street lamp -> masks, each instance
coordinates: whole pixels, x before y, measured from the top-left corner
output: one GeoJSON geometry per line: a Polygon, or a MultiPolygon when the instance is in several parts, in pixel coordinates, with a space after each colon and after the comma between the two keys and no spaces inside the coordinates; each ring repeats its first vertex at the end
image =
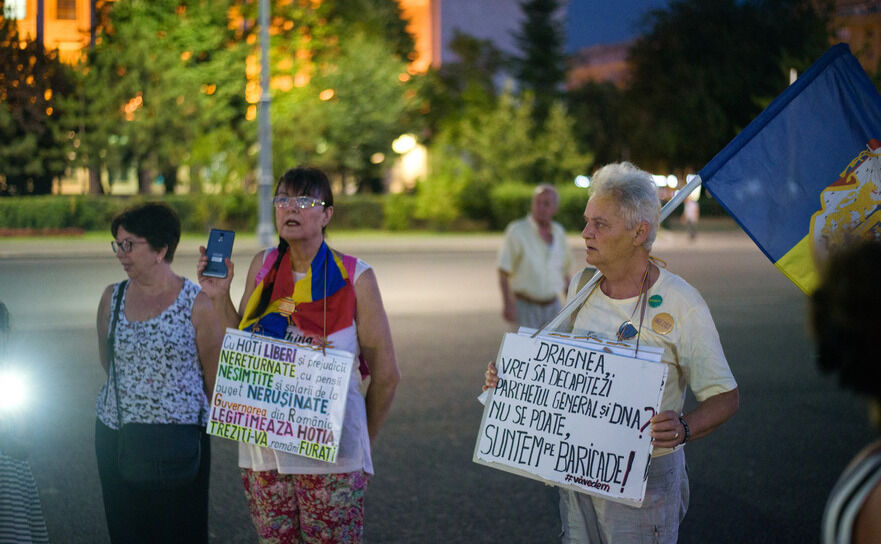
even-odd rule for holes
{"type": "Polygon", "coordinates": [[[273,226],[270,201],[273,181],[272,164],[272,142],[270,112],[270,103],[269,36],[268,28],[269,22],[269,0],[261,0],[259,9],[261,52],[261,95],[258,107],[259,169],[258,184],[258,215],[257,236],[260,247],[268,247],[273,245],[273,226]]]}

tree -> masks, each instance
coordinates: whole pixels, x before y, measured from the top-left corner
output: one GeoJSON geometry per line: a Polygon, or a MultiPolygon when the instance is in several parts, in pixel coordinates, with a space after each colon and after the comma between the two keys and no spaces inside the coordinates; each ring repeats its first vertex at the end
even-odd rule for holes
{"type": "Polygon", "coordinates": [[[589,81],[578,88],[568,92],[566,99],[568,110],[573,120],[573,134],[582,147],[593,152],[596,163],[600,165],[630,159],[629,142],[632,124],[632,109],[627,101],[624,92],[608,82],[595,82],[589,81]]]}
{"type": "Polygon", "coordinates": [[[448,46],[456,59],[445,63],[437,70],[429,71],[424,89],[426,101],[429,106],[426,121],[429,132],[428,141],[445,126],[453,130],[458,125],[459,119],[470,117],[470,111],[480,111],[494,108],[496,101],[496,80],[504,68],[511,62],[490,40],[482,40],[456,30],[448,46]]]}
{"type": "Polygon", "coordinates": [[[416,104],[417,96],[410,81],[402,81],[401,76],[406,73],[406,65],[389,51],[387,42],[356,31],[340,39],[339,50],[333,57],[315,68],[308,85],[282,93],[276,93],[273,104],[274,134],[273,154],[276,168],[285,169],[296,163],[307,162],[341,175],[344,180],[349,176],[363,191],[370,180],[381,178],[381,174],[375,171],[391,151],[391,142],[406,129],[405,119],[409,110],[416,104]]]}
{"type": "Polygon", "coordinates": [[[125,172],[130,166],[137,170],[140,192],[147,193],[154,179],[163,179],[166,192],[174,191],[179,166],[194,161],[210,162],[210,154],[192,157],[193,149],[205,153],[213,140],[231,146],[213,153],[224,152],[243,156],[247,147],[240,125],[244,115],[244,76],[236,66],[244,66],[244,50],[235,46],[235,28],[231,28],[226,15],[231,1],[121,0],[113,4],[108,16],[108,25],[102,29],[84,67],[80,120],[84,162],[93,166],[98,159],[113,172],[125,172]]]}
{"type": "Polygon", "coordinates": [[[521,56],[514,60],[517,78],[523,90],[532,92],[535,98],[535,108],[534,113],[538,126],[543,123],[553,102],[560,97],[565,75],[564,31],[558,16],[561,3],[559,0],[528,0],[520,4],[524,14],[523,24],[515,36],[521,56]]]}
{"type": "Polygon", "coordinates": [[[417,197],[417,215],[421,218],[438,221],[443,225],[461,216],[478,221],[485,221],[491,218],[490,194],[494,186],[505,183],[532,185],[542,182],[559,184],[571,182],[577,174],[584,173],[592,158],[579,152],[574,143],[572,124],[561,102],[552,103],[548,119],[543,127],[536,129],[533,114],[534,101],[530,92],[518,97],[508,89],[499,96],[496,106],[485,110],[471,110],[468,117],[460,120],[458,125],[447,124],[431,146],[432,163],[430,176],[419,185],[417,197]],[[456,202],[454,209],[439,203],[456,202]]]}
{"type": "MultiPolygon", "coordinates": [[[[14,20],[0,17],[0,195],[45,194],[51,192],[52,180],[64,174],[69,162],[68,154],[72,152],[71,139],[64,129],[65,109],[63,97],[73,92],[74,81],[69,69],[59,61],[57,51],[45,51],[41,44],[33,41],[22,42],[14,20]]],[[[0,1],[0,15],[4,4],[0,1]]]]}
{"type": "Polygon", "coordinates": [[[336,174],[347,184],[348,179],[357,190],[379,190],[386,157],[391,155],[391,143],[413,123],[412,113],[418,105],[418,79],[407,72],[406,60],[412,52],[413,42],[406,30],[396,3],[392,0],[359,0],[352,2],[326,0],[317,6],[305,6],[301,3],[276,8],[274,16],[282,29],[274,36],[272,48],[272,78],[280,83],[273,88],[272,116],[274,169],[283,170],[297,163],[310,163],[336,174]]]}
{"type": "MultiPolygon", "coordinates": [[[[261,93],[257,3],[234,0],[119,0],[111,6],[106,24],[84,70],[81,115],[82,162],[91,164],[97,159],[113,173],[136,169],[142,191],[147,191],[154,179],[164,179],[166,191],[172,191],[179,166],[190,166],[191,180],[207,179],[225,189],[239,182],[251,189],[256,158],[256,112],[261,93]]],[[[418,79],[407,73],[406,60],[414,47],[395,0],[326,0],[319,2],[274,2],[270,14],[270,57],[274,171],[279,171],[299,162],[317,164],[340,176],[373,181],[382,177],[382,157],[389,152],[392,141],[412,122],[418,79]]]]}
{"type": "Polygon", "coordinates": [[[374,38],[384,38],[391,52],[401,60],[406,61],[413,60],[415,56],[413,36],[407,31],[407,22],[403,17],[403,13],[398,0],[337,0],[328,2],[329,9],[328,20],[341,22],[342,35],[359,32],[374,38]]]}
{"type": "Polygon", "coordinates": [[[649,31],[632,46],[629,58],[633,74],[626,98],[634,109],[634,125],[629,147],[635,160],[644,167],[668,171],[675,168],[696,169],[708,161],[787,86],[790,67],[802,71],[828,47],[828,4],[798,0],[674,0],[666,8],[652,11],[645,22],[649,31]]]}
{"type": "Polygon", "coordinates": [[[561,100],[552,103],[543,128],[536,140],[536,147],[542,151],[531,171],[536,172],[532,181],[556,184],[573,183],[575,176],[587,173],[587,169],[593,162],[593,155],[581,153],[574,137],[574,123],[561,100]]]}

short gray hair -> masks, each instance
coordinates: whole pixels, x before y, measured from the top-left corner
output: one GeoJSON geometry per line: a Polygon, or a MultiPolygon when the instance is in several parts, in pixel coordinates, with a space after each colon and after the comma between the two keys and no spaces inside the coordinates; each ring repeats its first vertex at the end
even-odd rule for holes
{"type": "Polygon", "coordinates": [[[559,194],[555,186],[549,183],[544,183],[537,185],[533,191],[533,198],[545,192],[549,192],[553,193],[557,202],[559,203],[559,194]]]}
{"type": "Polygon", "coordinates": [[[617,204],[620,212],[625,220],[628,229],[632,229],[643,220],[649,224],[649,232],[643,247],[650,252],[656,238],[660,220],[660,202],[655,184],[652,175],[628,162],[608,164],[599,169],[590,180],[590,199],[596,196],[611,197],[617,204]]]}

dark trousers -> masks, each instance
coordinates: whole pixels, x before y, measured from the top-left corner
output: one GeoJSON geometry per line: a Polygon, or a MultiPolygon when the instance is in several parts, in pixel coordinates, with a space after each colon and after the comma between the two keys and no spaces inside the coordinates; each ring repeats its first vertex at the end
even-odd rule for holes
{"type": "Polygon", "coordinates": [[[201,462],[196,480],[190,485],[175,489],[154,491],[142,489],[128,485],[122,481],[119,475],[117,460],[117,448],[118,432],[96,420],[95,443],[97,462],[102,489],[105,514],[111,541],[115,543],[208,543],[208,498],[210,463],[210,437],[203,432],[201,443],[201,462]]]}

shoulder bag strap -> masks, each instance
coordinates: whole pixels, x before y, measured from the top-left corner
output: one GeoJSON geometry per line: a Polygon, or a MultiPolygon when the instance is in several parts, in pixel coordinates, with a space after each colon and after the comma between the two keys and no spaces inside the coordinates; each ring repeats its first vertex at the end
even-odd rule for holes
{"type": "Polygon", "coordinates": [[[111,323],[108,334],[107,343],[107,351],[109,360],[110,374],[113,384],[116,400],[117,422],[119,430],[122,426],[121,408],[119,400],[118,383],[116,375],[115,360],[115,330],[122,299],[123,298],[128,280],[124,280],[119,285],[116,296],[113,313],[111,315],[111,323]]]}

